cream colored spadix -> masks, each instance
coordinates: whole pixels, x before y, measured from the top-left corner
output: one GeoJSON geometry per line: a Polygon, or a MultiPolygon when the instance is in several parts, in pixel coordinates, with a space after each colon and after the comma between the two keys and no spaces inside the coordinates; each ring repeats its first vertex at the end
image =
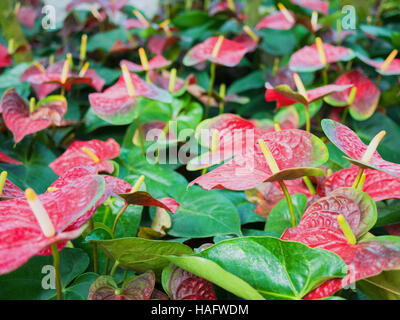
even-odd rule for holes
{"type": "Polygon", "coordinates": [[[356,238],[351,228],[346,220],[343,216],[344,215],[339,214],[337,217],[337,220],[340,227],[342,231],[345,236],[348,243],[352,245],[356,244],[356,238]]]}
{"type": "Polygon", "coordinates": [[[275,174],[279,172],[280,170],[270,150],[263,139],[258,139],[258,143],[269,167],[272,173],[275,174]]]}
{"type": "Polygon", "coordinates": [[[139,50],[138,50],[141,63],[142,66],[145,71],[148,71],[149,66],[148,65],[148,60],[145,50],[143,48],[139,48],[139,50]]]}
{"type": "Polygon", "coordinates": [[[134,85],[133,85],[131,77],[126,65],[124,63],[121,67],[122,72],[125,83],[128,93],[130,97],[134,97],[135,96],[135,92],[134,85]]]}
{"type": "Polygon", "coordinates": [[[36,194],[33,189],[29,188],[25,190],[25,192],[26,198],[31,209],[43,233],[47,238],[52,238],[55,234],[55,229],[51,221],[47,212],[38,198],[36,194]]]}
{"type": "Polygon", "coordinates": [[[0,197],[1,197],[3,190],[7,177],[7,171],[2,171],[0,175],[0,197]]]}
{"type": "Polygon", "coordinates": [[[81,69],[79,73],[79,77],[84,77],[84,76],[86,73],[89,67],[90,63],[88,62],[86,62],[81,69]]]}
{"type": "Polygon", "coordinates": [[[219,36],[215,45],[212,52],[212,56],[213,58],[217,58],[219,52],[221,48],[224,38],[224,36],[219,36]]]}
{"type": "Polygon", "coordinates": [[[389,67],[390,63],[394,60],[398,53],[398,50],[394,49],[385,60],[382,66],[381,65],[381,70],[384,71],[389,67]]]}
{"type": "Polygon", "coordinates": [[[246,33],[247,34],[251,37],[253,41],[258,42],[259,42],[259,38],[248,25],[244,25],[246,26],[243,26],[243,29],[246,33]]]}
{"type": "Polygon", "coordinates": [[[278,7],[279,9],[286,19],[287,20],[292,23],[295,22],[295,21],[291,14],[290,13],[282,3],[278,3],[278,7]]]}
{"type": "Polygon", "coordinates": [[[322,39],[319,37],[317,37],[315,41],[316,43],[317,48],[320,60],[320,62],[322,65],[326,65],[327,64],[325,52],[324,52],[322,39]]]}
{"type": "Polygon", "coordinates": [[[80,53],[80,61],[82,62],[84,61],[86,57],[87,41],[87,34],[83,34],[81,38],[80,53]]]}
{"type": "Polygon", "coordinates": [[[134,186],[132,188],[130,192],[131,193],[133,193],[139,190],[145,178],[144,174],[143,176],[142,174],[137,181],[136,181],[134,186]]]}
{"type": "Polygon", "coordinates": [[[133,13],[136,17],[143,25],[147,27],[148,25],[149,27],[149,22],[147,20],[139,11],[135,9],[134,11],[133,9],[133,13]]]}
{"type": "Polygon", "coordinates": [[[300,77],[297,73],[294,73],[293,75],[293,79],[295,83],[298,93],[299,93],[305,97],[308,100],[307,92],[306,91],[302,81],[300,77]]]}
{"type": "Polygon", "coordinates": [[[66,81],[68,77],[68,75],[70,68],[70,59],[67,58],[64,63],[61,76],[61,83],[64,84],[65,84],[66,81]]]}
{"type": "Polygon", "coordinates": [[[94,162],[99,163],[100,161],[100,160],[97,156],[96,154],[86,147],[82,147],[81,150],[89,156],[94,162]]]}
{"type": "Polygon", "coordinates": [[[369,162],[370,161],[380,142],[386,134],[386,131],[382,130],[373,138],[368,146],[361,159],[361,161],[365,162],[369,162]]]}

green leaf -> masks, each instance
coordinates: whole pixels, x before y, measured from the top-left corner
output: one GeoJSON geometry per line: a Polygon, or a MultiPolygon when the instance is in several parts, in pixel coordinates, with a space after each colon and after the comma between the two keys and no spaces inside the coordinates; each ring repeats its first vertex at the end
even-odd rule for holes
{"type": "Polygon", "coordinates": [[[194,27],[203,25],[204,23],[209,22],[210,18],[208,14],[206,12],[198,10],[193,10],[195,11],[187,11],[180,14],[175,18],[172,20],[173,25],[180,29],[182,28],[182,29],[194,27]]]}
{"type": "MultiPolygon", "coordinates": [[[[305,125],[306,121],[305,108],[303,104],[299,103],[293,105],[298,113],[299,117],[299,123],[298,127],[300,128],[301,126],[305,125]]],[[[319,100],[314,102],[309,105],[310,118],[314,117],[320,109],[322,105],[322,100],[319,100]]]]}
{"type": "Polygon", "coordinates": [[[292,53],[295,48],[297,44],[297,39],[295,33],[291,30],[262,29],[258,31],[263,37],[261,44],[261,47],[267,52],[271,54],[278,55],[284,55],[292,53]]]}
{"type": "MultiPolygon", "coordinates": [[[[343,260],[335,254],[322,249],[313,249],[298,242],[289,242],[270,237],[242,237],[219,242],[211,247],[200,252],[196,256],[212,261],[227,272],[240,278],[258,291],[265,299],[301,299],[310,291],[329,279],[345,276],[347,268],[343,260]]],[[[210,267],[207,272],[203,271],[204,266],[189,257],[185,264],[180,262],[187,257],[178,257],[170,260],[182,268],[183,268],[206,279],[243,298],[242,291],[231,284],[230,279],[216,275],[221,269],[210,267]]]]}
{"type": "MultiPolygon", "coordinates": [[[[45,289],[43,285],[48,286],[51,282],[52,274],[50,270],[53,268],[53,259],[51,255],[49,256],[35,256],[22,266],[16,270],[8,274],[0,276],[0,299],[20,300],[27,299],[50,299],[56,297],[56,289],[45,289]]],[[[60,270],[62,286],[64,292],[68,284],[79,275],[85,271],[89,264],[89,257],[83,250],[75,248],[64,248],[60,253],[60,270]]]]}
{"type": "Polygon", "coordinates": [[[90,285],[100,276],[97,274],[92,272],[88,272],[81,275],[77,277],[74,281],[69,287],[65,289],[63,298],[66,300],[86,300],[88,296],[90,285]]]}
{"type": "Polygon", "coordinates": [[[150,269],[159,275],[164,267],[168,264],[168,260],[163,256],[170,255],[190,254],[193,252],[191,248],[178,242],[156,240],[152,240],[130,237],[132,238],[125,238],[110,240],[95,241],[110,260],[114,261],[119,260],[119,267],[128,270],[132,269],[139,272],[144,272],[150,269]]]}
{"type": "Polygon", "coordinates": [[[232,83],[232,84],[229,88],[227,93],[230,94],[237,94],[248,90],[261,88],[264,87],[265,79],[265,75],[263,71],[262,70],[258,70],[253,72],[242,78],[240,78],[232,83]]]}
{"type": "Polygon", "coordinates": [[[400,223],[400,202],[394,203],[386,203],[382,201],[378,202],[377,201],[378,218],[377,223],[376,221],[375,227],[380,227],[391,224],[400,223]]]}
{"type": "Polygon", "coordinates": [[[362,292],[372,299],[377,300],[400,300],[400,270],[392,270],[390,271],[385,271],[378,275],[373,277],[367,278],[357,282],[356,285],[362,292]]]}
{"type": "Polygon", "coordinates": [[[264,300],[263,296],[259,293],[250,285],[245,281],[233,274],[223,269],[216,263],[208,259],[205,259],[199,256],[185,256],[179,257],[169,256],[168,259],[175,264],[184,269],[190,272],[208,280],[230,292],[234,293],[239,297],[250,300],[264,300]]]}
{"type": "Polygon", "coordinates": [[[238,211],[232,203],[227,199],[220,196],[216,191],[206,191],[201,188],[196,186],[191,186],[179,201],[180,205],[177,211],[172,217],[172,228],[168,230],[168,234],[177,237],[207,237],[225,234],[233,234],[240,235],[240,219],[238,211]]]}
{"type": "Polygon", "coordinates": [[[120,40],[124,42],[127,41],[127,37],[126,30],[123,28],[118,28],[120,29],[115,29],[110,31],[98,33],[90,37],[89,38],[87,44],[87,51],[89,52],[93,51],[97,49],[101,49],[107,52],[109,52],[112,47],[117,40],[120,40]]]}
{"type": "MultiPolygon", "coordinates": [[[[265,231],[275,233],[280,235],[288,228],[293,227],[291,221],[291,217],[286,199],[284,198],[279,201],[271,211],[266,222],[265,231]]],[[[296,221],[296,225],[299,222],[306,208],[307,202],[307,197],[303,194],[296,194],[291,196],[296,221]]]]}

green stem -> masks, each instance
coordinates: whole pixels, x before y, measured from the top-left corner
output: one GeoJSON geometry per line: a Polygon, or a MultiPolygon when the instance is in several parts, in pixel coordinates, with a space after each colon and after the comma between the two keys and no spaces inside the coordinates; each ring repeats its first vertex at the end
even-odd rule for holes
{"type": "Polygon", "coordinates": [[[341,122],[344,123],[345,123],[345,121],[347,117],[349,111],[349,107],[348,108],[347,106],[343,112],[341,119],[341,122]]]}
{"type": "Polygon", "coordinates": [[[303,180],[311,194],[314,195],[316,194],[316,191],[314,186],[309,178],[310,177],[305,176],[304,175],[303,180]]]}
{"type": "Polygon", "coordinates": [[[122,215],[126,210],[129,205],[129,203],[125,202],[124,206],[123,207],[117,215],[114,221],[114,223],[112,229],[112,238],[114,238],[115,231],[117,226],[117,224],[119,220],[122,215]]]}
{"type": "Polygon", "coordinates": [[[51,249],[53,258],[53,263],[55,271],[56,285],[57,296],[57,300],[62,300],[62,291],[60,273],[60,258],[56,242],[51,245],[51,249]]]}
{"type": "Polygon", "coordinates": [[[308,105],[304,105],[305,109],[306,123],[306,131],[309,132],[310,132],[311,126],[311,122],[309,109],[308,105]]]}
{"type": "MultiPolygon", "coordinates": [[[[98,273],[98,257],[97,244],[94,242],[93,242],[92,246],[93,248],[94,269],[94,272],[97,273],[98,273]]],[[[94,221],[92,217],[89,221],[90,225],[90,230],[93,231],[94,229],[94,221]]]]}
{"type": "Polygon", "coordinates": [[[328,65],[322,69],[323,82],[325,86],[326,85],[328,84],[328,74],[327,72],[329,67],[328,65]]]}
{"type": "Polygon", "coordinates": [[[205,120],[208,116],[211,102],[211,98],[212,96],[215,79],[216,71],[216,65],[213,61],[213,63],[211,63],[210,72],[210,80],[208,94],[205,112],[204,116],[205,120]]]}
{"type": "Polygon", "coordinates": [[[137,129],[139,133],[139,141],[141,149],[143,156],[145,156],[145,154],[144,139],[143,134],[141,126],[140,118],[138,116],[136,119],[137,127],[137,129]]]}
{"type": "Polygon", "coordinates": [[[357,189],[359,186],[359,184],[361,180],[362,176],[364,172],[364,169],[363,168],[359,168],[359,170],[354,182],[352,186],[353,188],[357,189]]]}
{"type": "Polygon", "coordinates": [[[114,277],[115,272],[120,263],[118,260],[116,260],[111,270],[110,275],[112,277],[114,277]]]}
{"type": "Polygon", "coordinates": [[[289,211],[291,216],[292,227],[294,227],[296,226],[296,222],[293,205],[290,195],[286,187],[286,186],[283,181],[279,181],[279,185],[281,186],[282,190],[283,191],[288,204],[289,211]]]}

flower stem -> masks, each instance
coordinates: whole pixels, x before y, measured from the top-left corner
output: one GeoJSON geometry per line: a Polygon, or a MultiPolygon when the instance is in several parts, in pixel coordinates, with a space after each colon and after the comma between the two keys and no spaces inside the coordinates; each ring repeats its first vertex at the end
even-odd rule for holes
{"type": "Polygon", "coordinates": [[[347,117],[349,111],[349,107],[346,107],[342,114],[341,120],[342,124],[343,122],[344,124],[347,117]]]}
{"type": "MultiPolygon", "coordinates": [[[[94,273],[98,273],[98,256],[97,247],[97,243],[93,242],[92,246],[93,248],[94,269],[94,273]]],[[[90,225],[90,230],[93,231],[94,229],[94,221],[92,217],[89,221],[90,225]]]]}
{"type": "Polygon", "coordinates": [[[55,270],[56,286],[57,296],[57,300],[62,300],[62,291],[60,273],[60,258],[56,242],[51,245],[51,249],[53,257],[53,263],[55,270]]]}
{"type": "Polygon", "coordinates": [[[212,94],[215,81],[216,71],[216,65],[215,63],[211,63],[210,72],[210,80],[208,94],[204,118],[206,118],[208,117],[209,109],[210,107],[212,94]]]}
{"type": "Polygon", "coordinates": [[[141,125],[140,119],[138,116],[136,119],[137,127],[137,129],[139,133],[139,141],[141,149],[143,156],[145,156],[144,139],[142,130],[141,125]]]}
{"type": "Polygon", "coordinates": [[[112,277],[114,277],[115,272],[117,268],[120,263],[118,260],[116,260],[111,270],[110,275],[112,277]]]}
{"type": "Polygon", "coordinates": [[[310,132],[311,124],[310,114],[308,105],[305,104],[304,106],[305,108],[306,124],[306,131],[309,132],[310,132]]]}
{"type": "Polygon", "coordinates": [[[114,223],[112,229],[112,237],[114,237],[115,232],[117,225],[118,222],[123,213],[124,213],[129,205],[129,203],[125,202],[124,206],[123,207],[117,215],[114,221],[114,223]]]}
{"type": "Polygon", "coordinates": [[[289,210],[291,217],[292,227],[294,227],[296,226],[296,222],[293,205],[290,195],[284,182],[283,181],[279,181],[279,185],[280,185],[287,201],[289,210]]]}

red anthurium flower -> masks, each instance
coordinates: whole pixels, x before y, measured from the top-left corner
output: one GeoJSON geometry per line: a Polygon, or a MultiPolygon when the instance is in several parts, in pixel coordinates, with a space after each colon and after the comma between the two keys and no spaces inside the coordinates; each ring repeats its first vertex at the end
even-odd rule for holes
{"type": "Polygon", "coordinates": [[[314,11],[314,10],[322,13],[326,15],[328,14],[328,4],[326,1],[320,0],[290,0],[292,3],[309,9],[314,11]]]}
{"type": "Polygon", "coordinates": [[[316,44],[310,46],[306,46],[299,50],[294,53],[291,57],[289,62],[289,66],[291,70],[298,72],[310,72],[322,69],[328,64],[340,61],[346,61],[350,60],[354,58],[354,52],[350,49],[340,46],[334,46],[327,43],[323,43],[322,46],[324,53],[326,61],[321,61],[320,53],[316,44]]]}
{"type": "Polygon", "coordinates": [[[84,3],[95,4],[99,6],[99,7],[112,12],[113,14],[120,10],[127,4],[129,0],[112,0],[114,1],[106,0],[73,0],[72,2],[67,5],[66,10],[69,11],[73,9],[77,6],[84,3]]]}
{"type": "Polygon", "coordinates": [[[105,172],[112,173],[114,170],[114,165],[108,160],[116,158],[120,153],[120,145],[113,139],[111,138],[106,141],[95,140],[85,141],[76,141],[59,157],[49,165],[57,175],[61,176],[70,169],[82,165],[88,165],[96,168],[98,172],[105,172]]]}
{"type": "Polygon", "coordinates": [[[11,65],[12,65],[12,59],[8,51],[8,48],[0,44],[0,67],[5,67],[11,65]]]}
{"type": "Polygon", "coordinates": [[[400,224],[390,224],[392,225],[385,226],[385,228],[389,233],[390,234],[395,236],[399,236],[400,238],[400,224]]]}
{"type": "MultiPolygon", "coordinates": [[[[155,71],[150,71],[148,75],[150,81],[155,85],[160,88],[165,90],[169,90],[170,80],[170,76],[171,76],[170,72],[166,70],[162,70],[162,73],[160,74],[155,71]]],[[[188,86],[196,83],[196,79],[194,75],[195,74],[191,74],[185,79],[183,79],[176,77],[175,82],[173,93],[177,94],[185,90],[188,86]]]]}
{"type": "Polygon", "coordinates": [[[121,125],[131,123],[137,116],[137,109],[138,97],[143,97],[169,103],[172,101],[170,94],[166,91],[159,88],[144,81],[138,76],[135,74],[130,74],[131,82],[134,88],[133,95],[130,95],[123,75],[121,75],[117,83],[107,89],[102,93],[95,93],[89,94],[89,100],[94,112],[101,118],[113,124],[121,125]]]}
{"type": "Polygon", "coordinates": [[[19,161],[12,158],[0,151],[0,163],[7,163],[19,165],[22,165],[23,163],[19,161]]]}
{"type": "MultiPolygon", "coordinates": [[[[212,171],[193,180],[189,185],[198,184],[207,190],[224,188],[234,190],[245,190],[253,188],[264,182],[287,179],[290,180],[299,178],[299,175],[291,176],[287,175],[277,178],[279,173],[273,174],[257,141],[254,141],[254,137],[246,136],[246,140],[253,141],[253,144],[249,143],[243,151],[232,159],[212,171]]],[[[271,152],[281,173],[286,169],[302,168],[307,167],[315,167],[323,164],[326,160],[328,156],[325,145],[318,138],[307,132],[301,130],[293,129],[281,131],[265,133],[260,137],[265,143],[271,152]]]]}
{"type": "Polygon", "coordinates": [[[185,56],[183,60],[184,65],[188,66],[192,66],[208,60],[214,63],[230,67],[236,66],[240,62],[242,58],[247,52],[247,48],[241,44],[234,41],[222,38],[218,37],[211,37],[203,42],[193,47],[185,56]],[[220,40],[221,38],[222,42],[218,43],[220,40]]]}
{"type": "Polygon", "coordinates": [[[83,228],[66,231],[66,229],[89,210],[96,202],[100,198],[104,191],[104,179],[99,176],[90,175],[82,178],[53,192],[44,194],[37,197],[31,189],[29,193],[29,203],[26,198],[17,198],[0,202],[0,274],[4,274],[10,272],[23,264],[32,256],[40,253],[51,244],[76,238],[81,234],[83,228]],[[42,204],[44,209],[40,208],[42,204]]]}
{"type": "Polygon", "coordinates": [[[154,54],[158,55],[162,55],[164,51],[174,44],[178,42],[179,38],[176,36],[156,35],[154,35],[149,38],[148,43],[148,47],[150,51],[154,54]]]}
{"type": "Polygon", "coordinates": [[[295,104],[296,103],[301,103],[305,105],[309,105],[309,104],[335,92],[340,92],[353,86],[351,85],[327,85],[306,91],[306,96],[297,92],[293,91],[288,85],[280,85],[273,87],[268,81],[265,85],[267,90],[266,89],[265,97],[266,101],[277,101],[277,108],[279,108],[295,104]]]}
{"type": "Polygon", "coordinates": [[[400,75],[400,59],[394,59],[390,60],[389,64],[385,65],[385,61],[376,61],[360,55],[357,56],[365,63],[375,68],[377,72],[383,75],[400,75]]]}
{"type": "Polygon", "coordinates": [[[171,64],[171,61],[166,60],[163,56],[158,55],[149,60],[146,69],[144,69],[143,65],[137,64],[134,63],[127,60],[121,60],[120,65],[121,66],[125,64],[127,67],[129,71],[134,72],[146,71],[163,68],[171,64]]]}
{"type": "Polygon", "coordinates": [[[33,29],[34,25],[35,22],[38,15],[38,11],[34,7],[28,6],[23,6],[19,8],[17,13],[17,17],[20,23],[25,25],[26,26],[31,29],[33,29]]]}
{"type": "Polygon", "coordinates": [[[225,13],[230,14],[234,16],[236,16],[241,20],[245,20],[247,16],[243,13],[243,5],[242,3],[238,1],[234,1],[230,2],[226,0],[222,0],[218,2],[214,2],[214,4],[209,10],[209,14],[211,15],[215,15],[219,13],[225,13]]]}
{"type": "Polygon", "coordinates": [[[48,96],[47,98],[40,100],[36,107],[35,111],[31,112],[30,107],[16,92],[15,89],[9,89],[3,95],[1,104],[2,104],[3,117],[5,124],[14,134],[14,141],[17,143],[21,141],[25,135],[31,134],[42,130],[52,125],[61,125],[63,116],[64,116],[67,110],[67,100],[62,96],[48,96]]]}
{"type": "Polygon", "coordinates": [[[58,84],[54,83],[42,83],[38,84],[32,83],[28,80],[31,76],[38,75],[44,71],[46,70],[42,69],[40,64],[36,64],[38,65],[33,65],[25,70],[20,77],[20,81],[23,82],[30,82],[35,92],[39,99],[41,99],[45,97],[51,93],[53,91],[59,88],[60,87],[58,84]]]}
{"type": "Polygon", "coordinates": [[[285,15],[282,11],[278,11],[271,14],[265,17],[256,25],[255,29],[258,30],[265,28],[273,29],[286,30],[291,29],[295,24],[295,17],[293,13],[291,11],[287,10],[287,11],[291,18],[285,15]]]}
{"type": "Polygon", "coordinates": [[[266,82],[270,83],[273,86],[277,86],[283,84],[284,84],[288,85],[291,89],[295,89],[296,87],[295,83],[293,79],[294,72],[287,67],[279,68],[275,75],[269,75],[269,73],[266,77],[266,82]]]}
{"type": "Polygon", "coordinates": [[[372,81],[360,70],[353,70],[339,76],[335,82],[336,85],[346,85],[353,84],[353,87],[339,92],[334,93],[324,98],[326,102],[334,106],[349,106],[350,113],[355,120],[362,121],[368,119],[375,112],[380,96],[380,91],[372,81]],[[352,90],[356,90],[355,96],[350,95],[352,90]]]}
{"type": "Polygon", "coordinates": [[[367,278],[378,274],[385,270],[396,269],[400,267],[400,238],[392,236],[368,237],[362,239],[374,225],[377,219],[377,213],[374,201],[365,193],[353,188],[338,188],[327,196],[316,201],[307,209],[298,225],[285,231],[280,239],[301,242],[313,248],[320,248],[328,250],[337,254],[344,260],[348,267],[348,274],[345,278],[329,280],[307,295],[305,299],[315,299],[327,297],[343,287],[360,279],[367,278]]]}
{"type": "MultiPolygon", "coordinates": [[[[30,70],[30,75],[23,74],[23,79],[31,84],[35,88],[40,88],[40,86],[44,84],[52,84],[57,85],[57,87],[62,86],[68,91],[70,90],[73,84],[86,84],[92,87],[97,91],[101,91],[105,82],[105,80],[98,76],[97,72],[93,69],[88,69],[82,74],[77,74],[79,73],[69,71],[69,68],[65,79],[63,79],[63,72],[65,61],[60,61],[51,65],[45,70],[39,70],[39,72],[33,72],[33,70],[30,70]]],[[[39,98],[43,98],[44,91],[43,93],[41,89],[39,89],[39,92],[35,90],[39,98]]],[[[44,90],[45,92],[48,90],[44,90]]]]}
{"type": "Polygon", "coordinates": [[[352,159],[348,159],[348,160],[365,168],[380,170],[400,178],[400,164],[390,162],[383,159],[376,150],[373,154],[371,159],[367,162],[362,159],[367,147],[361,140],[356,133],[346,126],[340,123],[328,119],[324,119],[321,124],[324,132],[331,142],[343,152],[352,159]]]}
{"type": "MultiPolygon", "coordinates": [[[[400,179],[381,171],[368,169],[363,172],[366,174],[364,185],[362,190],[368,194],[374,201],[378,201],[390,199],[400,199],[400,179]]],[[[340,170],[334,173],[325,180],[324,187],[326,193],[329,193],[334,190],[341,187],[351,187],[355,180],[359,170],[357,166],[351,166],[353,167],[340,170]]]]}
{"type": "Polygon", "coordinates": [[[150,26],[148,24],[144,23],[137,19],[132,18],[125,20],[125,29],[146,29],[150,26]]]}
{"type": "Polygon", "coordinates": [[[243,32],[234,38],[233,41],[234,41],[243,45],[247,50],[247,52],[251,52],[255,50],[256,50],[257,46],[258,46],[258,42],[257,42],[253,39],[245,32],[243,32]]]}

